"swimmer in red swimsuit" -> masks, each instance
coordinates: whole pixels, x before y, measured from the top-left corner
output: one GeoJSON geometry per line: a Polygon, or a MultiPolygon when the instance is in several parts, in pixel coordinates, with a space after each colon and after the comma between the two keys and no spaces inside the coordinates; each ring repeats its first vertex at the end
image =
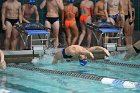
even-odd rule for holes
{"type": "Polygon", "coordinates": [[[76,42],[78,38],[79,32],[78,33],[78,28],[76,22],[75,17],[78,16],[78,8],[77,7],[73,5],[74,1],[75,0],[69,0],[67,5],[66,5],[64,9],[65,17],[65,26],[67,38],[67,42],[68,46],[76,44],[76,42]],[[72,41],[71,42],[72,35],[71,34],[71,30],[74,36],[72,41]]]}
{"type": "Polygon", "coordinates": [[[88,47],[90,47],[91,41],[91,37],[92,33],[91,35],[91,30],[87,29],[86,26],[87,23],[91,23],[91,18],[93,11],[93,2],[89,0],[83,0],[80,5],[81,11],[80,21],[82,32],[80,36],[78,44],[81,45],[82,42],[86,33],[86,29],[87,31],[87,36],[88,34],[87,39],[88,43],[88,47]]]}

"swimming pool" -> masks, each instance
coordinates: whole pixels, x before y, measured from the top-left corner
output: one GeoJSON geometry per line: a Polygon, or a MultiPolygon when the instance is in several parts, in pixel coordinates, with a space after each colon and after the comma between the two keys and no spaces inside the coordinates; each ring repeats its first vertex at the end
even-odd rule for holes
{"type": "Polygon", "coordinates": [[[48,55],[43,57],[40,61],[34,65],[30,64],[18,64],[20,65],[10,64],[8,67],[5,71],[1,70],[0,71],[0,89],[5,89],[12,92],[9,93],[140,93],[140,88],[138,83],[136,88],[124,88],[120,82],[117,84],[102,84],[105,82],[101,82],[102,77],[103,78],[111,78],[124,81],[126,80],[136,82],[140,82],[140,64],[139,60],[133,60],[134,62],[130,61],[124,62],[121,61],[123,60],[118,60],[116,56],[116,58],[111,57],[114,61],[104,61],[100,60],[92,62],[93,63],[89,62],[86,66],[81,66],[79,63],[74,61],[72,62],[61,63],[54,65],[51,64],[52,60],[52,56],[48,55]]]}

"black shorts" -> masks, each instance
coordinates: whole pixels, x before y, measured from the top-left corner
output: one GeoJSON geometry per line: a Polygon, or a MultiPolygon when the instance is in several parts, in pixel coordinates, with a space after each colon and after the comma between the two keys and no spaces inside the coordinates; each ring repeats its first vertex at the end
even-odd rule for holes
{"type": "Polygon", "coordinates": [[[57,21],[59,21],[59,17],[47,17],[46,16],[45,21],[48,21],[52,24],[57,21]]]}
{"type": "Polygon", "coordinates": [[[12,26],[13,26],[20,21],[18,20],[20,19],[11,19],[7,18],[6,17],[5,22],[7,21],[10,22],[12,26]]]}

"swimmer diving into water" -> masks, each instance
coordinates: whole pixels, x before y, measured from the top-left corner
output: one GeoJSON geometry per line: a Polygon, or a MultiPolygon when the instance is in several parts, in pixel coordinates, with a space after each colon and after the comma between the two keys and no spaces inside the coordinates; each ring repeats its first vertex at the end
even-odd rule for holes
{"type": "Polygon", "coordinates": [[[102,47],[98,46],[91,47],[87,49],[81,46],[77,45],[72,45],[64,49],[62,49],[62,50],[57,52],[54,56],[53,63],[54,64],[58,63],[58,60],[61,60],[61,62],[65,61],[63,60],[69,58],[75,59],[79,59],[80,62],[87,61],[88,56],[89,57],[93,59],[94,59],[93,51],[96,50],[103,50],[107,56],[110,56],[110,54],[108,50],[102,47]]]}

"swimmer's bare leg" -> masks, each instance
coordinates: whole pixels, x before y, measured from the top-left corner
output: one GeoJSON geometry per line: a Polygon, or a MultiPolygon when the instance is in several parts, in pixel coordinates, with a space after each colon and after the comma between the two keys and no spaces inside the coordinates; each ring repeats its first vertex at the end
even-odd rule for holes
{"type": "Polygon", "coordinates": [[[59,21],[57,21],[53,23],[52,27],[53,31],[54,43],[54,48],[58,48],[59,42],[59,37],[58,39],[59,32],[59,28],[60,26],[59,21]]]}

